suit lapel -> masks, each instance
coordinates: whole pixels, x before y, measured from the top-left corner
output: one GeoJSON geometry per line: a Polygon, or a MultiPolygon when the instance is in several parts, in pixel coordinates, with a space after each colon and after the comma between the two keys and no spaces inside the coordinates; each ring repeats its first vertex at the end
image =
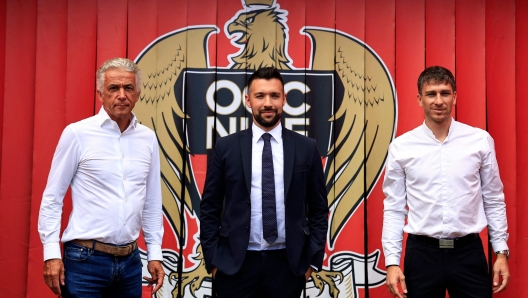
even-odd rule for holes
{"type": "Polygon", "coordinates": [[[252,129],[248,129],[241,131],[240,136],[242,162],[245,180],[248,191],[248,193],[251,193],[251,179],[252,171],[251,167],[252,155],[252,129]]]}
{"type": "Polygon", "coordinates": [[[285,200],[288,196],[288,192],[291,181],[293,169],[295,152],[295,143],[292,134],[293,132],[283,128],[282,132],[283,146],[284,170],[284,192],[285,200]]]}

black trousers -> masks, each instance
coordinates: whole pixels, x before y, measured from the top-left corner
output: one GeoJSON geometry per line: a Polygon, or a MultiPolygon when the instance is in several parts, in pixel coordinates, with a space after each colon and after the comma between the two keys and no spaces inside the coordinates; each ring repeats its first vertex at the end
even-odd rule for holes
{"type": "Polygon", "coordinates": [[[262,251],[247,251],[246,257],[240,270],[234,275],[227,275],[218,270],[213,281],[217,294],[219,298],[261,298],[269,297],[280,298],[299,298],[305,286],[306,281],[304,275],[298,276],[294,275],[289,267],[285,249],[280,250],[262,251]]]}
{"type": "Polygon", "coordinates": [[[443,248],[422,236],[409,235],[407,240],[406,253],[404,261],[404,274],[408,291],[407,298],[414,298],[421,297],[436,298],[444,297],[447,289],[450,298],[472,297],[477,298],[492,298],[492,285],[481,240],[478,236],[469,241],[463,243],[452,248],[443,248]]]}

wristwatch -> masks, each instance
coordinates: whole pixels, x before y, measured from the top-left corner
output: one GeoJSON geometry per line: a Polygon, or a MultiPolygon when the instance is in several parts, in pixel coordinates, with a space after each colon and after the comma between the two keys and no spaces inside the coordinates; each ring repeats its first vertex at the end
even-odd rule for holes
{"type": "Polygon", "coordinates": [[[508,261],[510,257],[510,251],[508,250],[499,250],[501,251],[496,251],[495,253],[496,255],[501,254],[505,255],[508,261]]]}

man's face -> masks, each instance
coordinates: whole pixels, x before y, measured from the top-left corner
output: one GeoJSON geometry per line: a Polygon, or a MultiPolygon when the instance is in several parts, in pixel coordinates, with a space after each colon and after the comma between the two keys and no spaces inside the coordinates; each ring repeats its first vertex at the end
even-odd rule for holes
{"type": "Polygon", "coordinates": [[[139,91],[137,93],[136,78],[134,73],[119,68],[117,69],[110,69],[105,72],[105,79],[102,93],[98,93],[98,97],[107,113],[111,119],[117,122],[130,120],[132,110],[139,98],[139,91]]]}
{"type": "Polygon", "coordinates": [[[456,91],[454,92],[450,84],[439,83],[437,84],[431,83],[423,85],[421,92],[417,97],[419,103],[423,108],[425,117],[427,122],[431,121],[440,124],[450,122],[452,106],[456,104],[456,91]]]}
{"type": "Polygon", "coordinates": [[[278,125],[282,114],[283,107],[286,102],[286,96],[284,93],[283,86],[279,79],[272,79],[268,80],[262,79],[254,79],[248,89],[248,93],[245,97],[247,106],[251,108],[255,124],[265,131],[269,131],[278,125]]]}

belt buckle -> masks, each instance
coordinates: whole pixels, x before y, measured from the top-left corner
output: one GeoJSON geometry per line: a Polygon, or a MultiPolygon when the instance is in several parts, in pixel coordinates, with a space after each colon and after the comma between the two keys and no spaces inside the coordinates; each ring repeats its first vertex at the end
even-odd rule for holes
{"type": "Polygon", "coordinates": [[[439,239],[439,248],[450,248],[450,249],[454,248],[454,240],[452,239],[439,239]]]}

